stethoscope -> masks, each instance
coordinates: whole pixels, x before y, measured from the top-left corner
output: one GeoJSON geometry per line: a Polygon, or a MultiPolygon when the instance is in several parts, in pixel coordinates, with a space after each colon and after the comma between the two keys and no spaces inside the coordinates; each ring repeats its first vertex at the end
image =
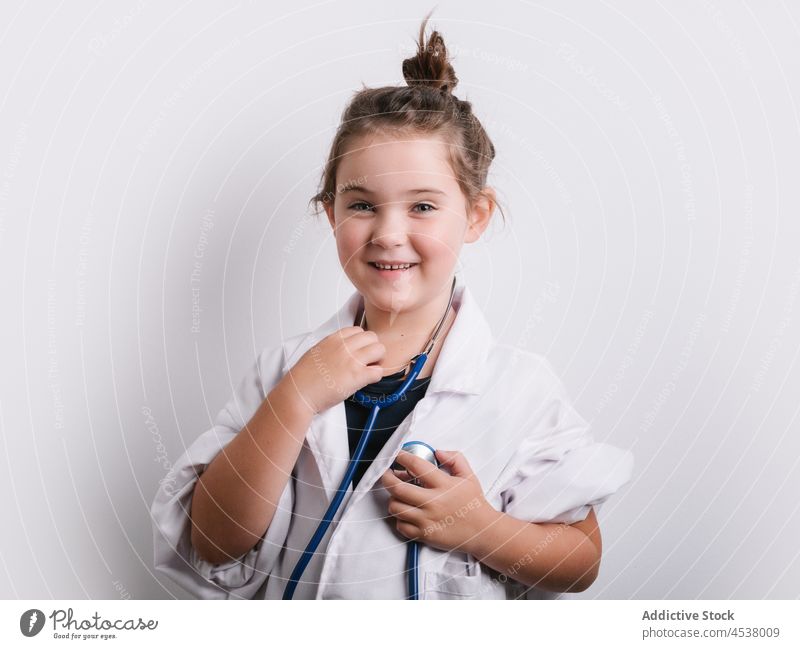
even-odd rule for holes
{"type": "MultiPolygon", "coordinates": [[[[452,305],[456,282],[454,276],[448,304],[446,310],[425,347],[423,352],[412,358],[409,362],[411,369],[400,388],[393,395],[372,397],[359,390],[353,396],[353,400],[365,407],[373,407],[344,476],[328,508],[290,576],[281,599],[292,599],[295,590],[300,579],[340,506],[352,481],[357,466],[367,445],[380,410],[389,407],[398,401],[417,377],[433,348],[452,305]]],[[[406,570],[408,581],[409,599],[418,599],[419,589],[418,569],[419,545],[416,541],[408,539],[407,544],[406,570]]],[[[438,467],[434,449],[423,442],[411,441],[403,445],[402,449],[429,461],[438,467]]],[[[365,326],[365,311],[363,309],[360,322],[361,328],[365,326]]],[[[390,468],[400,470],[404,468],[395,461],[390,468]]]]}

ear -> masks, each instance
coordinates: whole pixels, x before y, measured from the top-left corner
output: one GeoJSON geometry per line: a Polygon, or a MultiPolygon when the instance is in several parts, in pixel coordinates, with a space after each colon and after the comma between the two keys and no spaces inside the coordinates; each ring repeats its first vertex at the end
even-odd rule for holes
{"type": "Polygon", "coordinates": [[[475,204],[468,213],[468,218],[469,224],[464,237],[464,243],[471,243],[478,240],[488,226],[494,211],[496,204],[496,193],[494,189],[487,186],[482,189],[476,200],[475,204]]]}
{"type": "Polygon", "coordinates": [[[334,209],[334,202],[331,200],[325,200],[324,203],[324,209],[326,213],[333,232],[334,238],[336,234],[335,226],[334,209]]]}

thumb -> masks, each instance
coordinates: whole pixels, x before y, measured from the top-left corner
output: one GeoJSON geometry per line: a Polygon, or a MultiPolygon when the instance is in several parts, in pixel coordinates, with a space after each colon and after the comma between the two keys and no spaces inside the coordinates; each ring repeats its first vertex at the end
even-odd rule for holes
{"type": "Polygon", "coordinates": [[[472,476],[473,472],[467,460],[461,452],[457,451],[436,450],[436,457],[442,467],[446,467],[450,471],[451,475],[468,478],[472,476]]]}

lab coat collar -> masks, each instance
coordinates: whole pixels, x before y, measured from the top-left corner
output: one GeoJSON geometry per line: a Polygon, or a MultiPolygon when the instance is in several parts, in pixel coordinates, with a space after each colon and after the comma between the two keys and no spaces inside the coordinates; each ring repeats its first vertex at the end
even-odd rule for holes
{"type": "MultiPolygon", "coordinates": [[[[481,370],[494,340],[492,332],[474,296],[460,277],[456,274],[456,285],[453,298],[453,307],[457,312],[456,318],[442,345],[438,359],[426,391],[427,395],[442,392],[450,392],[476,395],[481,393],[483,387],[481,382],[482,374],[481,370]]],[[[286,362],[283,368],[284,374],[310,349],[324,338],[338,330],[353,325],[363,299],[359,292],[355,291],[337,313],[303,338],[299,345],[295,347],[288,340],[284,345],[284,357],[286,362]]]]}

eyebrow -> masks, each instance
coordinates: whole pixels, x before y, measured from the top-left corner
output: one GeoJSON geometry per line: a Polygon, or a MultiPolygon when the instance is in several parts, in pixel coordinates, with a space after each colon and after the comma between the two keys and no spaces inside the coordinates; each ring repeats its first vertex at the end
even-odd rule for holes
{"type": "MultiPolygon", "coordinates": [[[[419,188],[415,189],[411,189],[406,192],[408,194],[414,194],[429,193],[446,195],[446,193],[440,190],[432,188],[419,188]]],[[[341,190],[341,194],[356,192],[361,192],[367,194],[374,194],[375,192],[367,188],[354,186],[355,187],[347,187],[341,190]]]]}

